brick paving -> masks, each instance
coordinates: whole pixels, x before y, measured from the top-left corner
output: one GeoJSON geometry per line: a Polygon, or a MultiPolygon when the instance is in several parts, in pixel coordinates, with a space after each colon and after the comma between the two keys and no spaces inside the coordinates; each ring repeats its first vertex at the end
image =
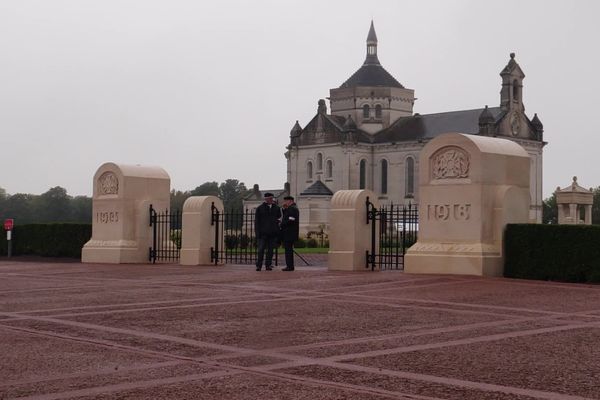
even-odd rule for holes
{"type": "Polygon", "coordinates": [[[111,265],[9,260],[0,260],[0,399],[412,399],[600,399],[600,286],[455,276],[419,276],[395,271],[346,273],[328,272],[323,266],[298,267],[296,272],[269,271],[256,272],[250,266],[184,267],[173,265],[111,265]]]}

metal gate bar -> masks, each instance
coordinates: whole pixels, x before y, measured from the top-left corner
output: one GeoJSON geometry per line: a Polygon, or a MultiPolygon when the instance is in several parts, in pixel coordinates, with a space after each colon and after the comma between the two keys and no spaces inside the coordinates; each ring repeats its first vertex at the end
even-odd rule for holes
{"type": "MultiPolygon", "coordinates": [[[[211,262],[216,265],[220,263],[231,264],[255,265],[257,258],[257,247],[258,243],[255,233],[254,223],[255,219],[255,211],[246,209],[244,210],[232,210],[220,212],[213,203],[211,207],[212,211],[211,221],[211,225],[215,225],[215,231],[214,244],[211,248],[211,262]]],[[[274,248],[274,264],[278,267],[278,260],[279,256],[278,247],[274,248]]]]}
{"type": "Polygon", "coordinates": [[[176,210],[172,212],[167,209],[161,212],[156,211],[151,204],[149,210],[150,224],[153,236],[152,245],[149,249],[149,259],[152,263],[161,262],[178,262],[180,257],[181,241],[181,235],[182,215],[180,211],[176,210]]]}
{"type": "Polygon", "coordinates": [[[418,210],[417,206],[410,204],[408,206],[391,204],[382,206],[378,209],[367,199],[366,203],[367,211],[367,224],[371,224],[371,249],[366,251],[366,267],[374,271],[376,267],[381,270],[390,269],[404,270],[404,257],[406,250],[416,242],[418,231],[418,210]]]}

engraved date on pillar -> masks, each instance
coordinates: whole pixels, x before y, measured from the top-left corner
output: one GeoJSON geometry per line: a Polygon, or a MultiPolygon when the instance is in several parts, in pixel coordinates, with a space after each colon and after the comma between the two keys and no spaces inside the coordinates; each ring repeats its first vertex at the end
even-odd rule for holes
{"type": "Polygon", "coordinates": [[[471,204],[439,204],[437,205],[427,205],[427,217],[429,220],[442,221],[446,221],[450,220],[461,221],[470,220],[470,214],[471,204]]]}
{"type": "Polygon", "coordinates": [[[96,222],[99,223],[106,224],[110,223],[119,222],[119,212],[96,212],[96,222]]]}

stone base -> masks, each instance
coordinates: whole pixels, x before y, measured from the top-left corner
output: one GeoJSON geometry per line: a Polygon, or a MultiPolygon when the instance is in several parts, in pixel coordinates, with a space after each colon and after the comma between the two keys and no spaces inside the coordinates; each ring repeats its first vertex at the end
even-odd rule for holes
{"type": "Polygon", "coordinates": [[[101,241],[91,240],[82,248],[82,263],[107,263],[111,264],[132,263],[149,263],[149,249],[139,249],[136,241],[101,241]]]}
{"type": "Polygon", "coordinates": [[[411,247],[408,251],[404,258],[404,272],[408,273],[423,274],[442,274],[471,275],[491,277],[499,277],[503,276],[504,260],[499,251],[494,251],[493,246],[480,244],[422,244],[418,243],[411,247]]]}
{"type": "MultiPolygon", "coordinates": [[[[181,249],[180,254],[180,265],[198,266],[203,265],[214,265],[214,262],[211,262],[211,248],[206,249],[192,248],[187,248],[185,249],[181,249]]],[[[217,265],[222,265],[222,262],[217,265]]]]}
{"type": "Polygon", "coordinates": [[[328,270],[335,271],[362,271],[366,270],[366,256],[364,252],[350,251],[328,251],[328,270]]]}

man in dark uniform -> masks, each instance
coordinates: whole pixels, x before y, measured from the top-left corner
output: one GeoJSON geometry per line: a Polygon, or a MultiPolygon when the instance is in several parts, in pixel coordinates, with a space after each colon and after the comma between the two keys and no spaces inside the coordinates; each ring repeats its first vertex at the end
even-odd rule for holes
{"type": "Polygon", "coordinates": [[[292,196],[286,196],[284,199],[281,221],[281,229],[282,239],[285,251],[286,268],[282,269],[284,271],[294,271],[294,253],[293,246],[294,242],[298,240],[299,234],[299,211],[292,196]]]}
{"type": "Polygon", "coordinates": [[[265,250],[266,252],[265,269],[269,271],[272,270],[273,249],[277,244],[279,240],[279,220],[281,216],[281,208],[274,203],[272,193],[264,193],[264,203],[257,207],[255,214],[255,231],[258,242],[258,250],[256,266],[256,270],[260,271],[262,267],[265,250]]]}

